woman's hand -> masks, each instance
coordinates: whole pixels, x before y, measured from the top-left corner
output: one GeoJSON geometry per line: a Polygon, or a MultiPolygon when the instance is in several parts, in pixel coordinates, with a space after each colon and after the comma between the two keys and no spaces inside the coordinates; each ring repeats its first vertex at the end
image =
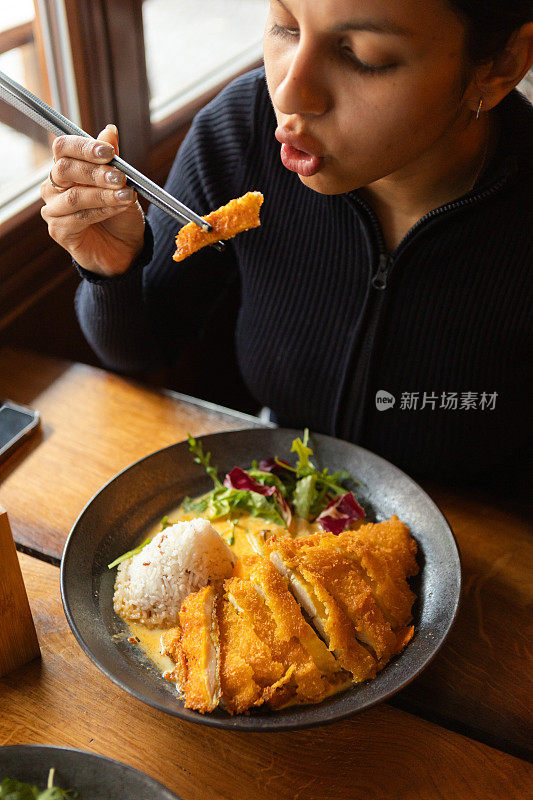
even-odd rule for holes
{"type": "Polygon", "coordinates": [[[81,266],[90,271],[105,276],[115,276],[124,273],[142,248],[144,239],[144,216],[135,192],[126,186],[126,176],[118,170],[107,165],[118,151],[118,131],[114,125],[108,125],[96,140],[70,135],[56,138],[53,144],[54,162],[51,177],[57,188],[48,179],[41,185],[41,196],[45,203],[40,213],[47,223],[50,236],[70,253],[81,266]]]}

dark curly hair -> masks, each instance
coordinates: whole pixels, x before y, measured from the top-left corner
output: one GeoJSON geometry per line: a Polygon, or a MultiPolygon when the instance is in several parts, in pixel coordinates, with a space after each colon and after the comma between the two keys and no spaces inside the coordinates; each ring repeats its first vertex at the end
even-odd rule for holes
{"type": "Polygon", "coordinates": [[[533,20],[533,0],[447,0],[466,26],[466,53],[470,65],[482,64],[491,60],[504,50],[506,45],[513,34],[523,25],[533,20]]]}

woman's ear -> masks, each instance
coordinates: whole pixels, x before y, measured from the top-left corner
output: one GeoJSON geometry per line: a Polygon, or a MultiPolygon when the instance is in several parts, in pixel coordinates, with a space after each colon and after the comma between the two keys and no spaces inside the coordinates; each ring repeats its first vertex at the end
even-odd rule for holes
{"type": "Polygon", "coordinates": [[[470,89],[471,97],[470,103],[473,111],[477,111],[480,99],[484,100],[482,106],[483,111],[487,111],[496,106],[523,78],[533,63],[533,22],[524,25],[513,34],[505,48],[495,59],[488,64],[478,68],[470,89]]]}

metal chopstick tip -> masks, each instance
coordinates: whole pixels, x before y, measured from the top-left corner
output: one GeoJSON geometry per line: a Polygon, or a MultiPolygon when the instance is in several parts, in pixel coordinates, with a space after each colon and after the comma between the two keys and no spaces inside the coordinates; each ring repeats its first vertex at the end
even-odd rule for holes
{"type": "MultiPolygon", "coordinates": [[[[215,250],[219,252],[223,252],[226,246],[224,241],[219,240],[211,244],[211,247],[215,250]]],[[[204,224],[202,226],[203,230],[207,232],[211,232],[213,230],[212,225],[204,220],[204,224]]]]}

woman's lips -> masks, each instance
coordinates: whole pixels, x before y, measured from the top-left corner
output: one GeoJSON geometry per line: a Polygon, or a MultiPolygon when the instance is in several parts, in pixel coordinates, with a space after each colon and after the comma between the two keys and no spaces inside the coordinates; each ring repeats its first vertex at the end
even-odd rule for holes
{"type": "Polygon", "coordinates": [[[303,177],[310,177],[316,174],[322,168],[323,158],[310,154],[302,150],[296,148],[284,142],[281,147],[281,160],[284,166],[289,170],[297,173],[303,177]]]}
{"type": "Polygon", "coordinates": [[[279,125],[274,136],[281,144],[281,160],[284,166],[291,171],[298,173],[301,177],[309,177],[317,173],[323,166],[324,158],[319,154],[320,150],[320,145],[311,137],[302,133],[298,134],[279,125]]]}

